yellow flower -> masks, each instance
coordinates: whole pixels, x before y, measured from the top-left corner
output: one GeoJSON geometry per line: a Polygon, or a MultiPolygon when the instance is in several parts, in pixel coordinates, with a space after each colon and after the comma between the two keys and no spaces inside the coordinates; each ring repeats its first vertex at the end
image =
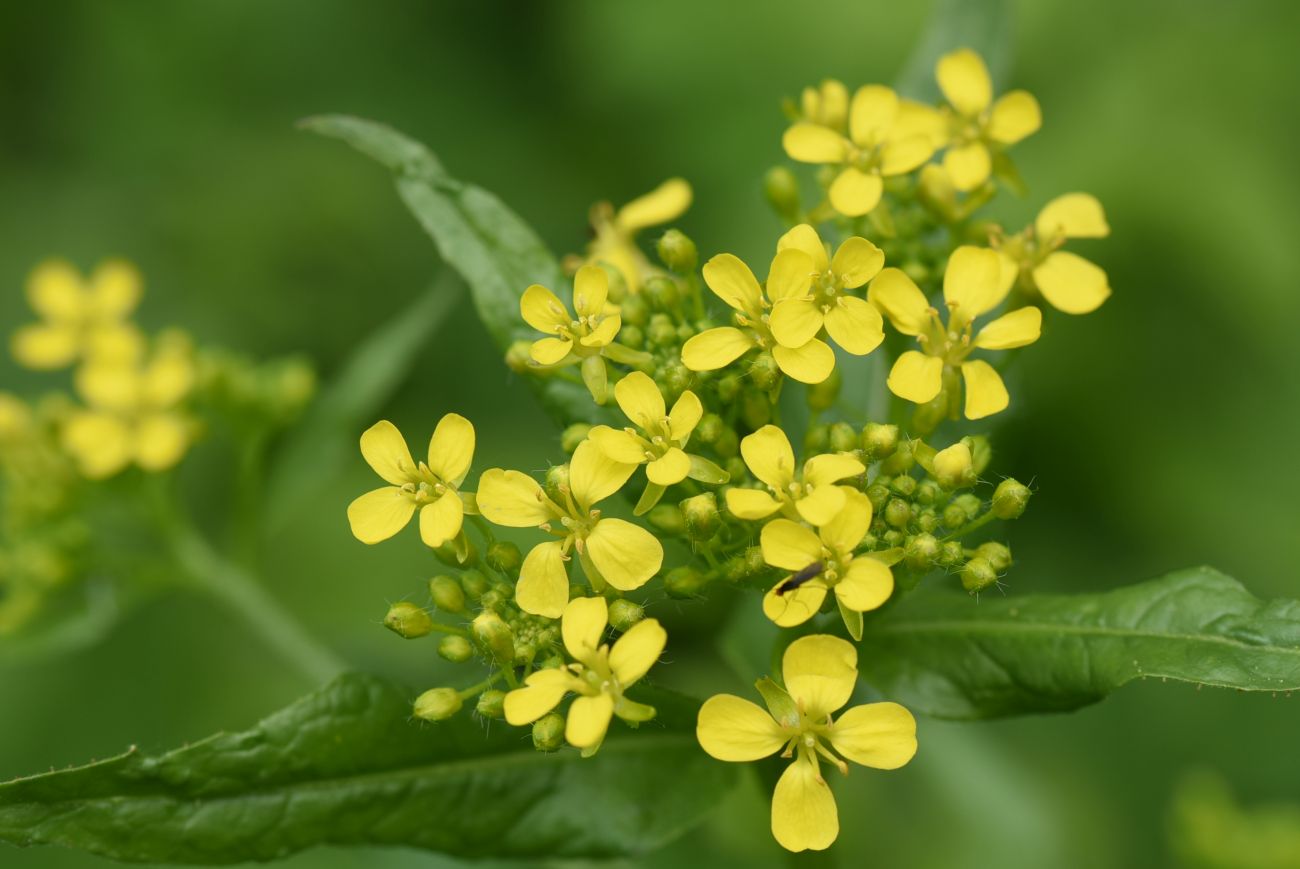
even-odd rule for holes
{"type": "Polygon", "coordinates": [[[87,283],[72,265],[59,259],[39,264],[29,276],[26,289],[29,304],[40,317],[40,322],[22,327],[12,335],[11,350],[16,360],[25,367],[44,370],[62,368],[89,356],[104,358],[135,358],[142,352],[143,341],[138,331],[127,319],[138,303],[141,293],[141,278],[135,267],[124,261],[112,260],[101,263],[87,283]]]}
{"type": "Polygon", "coordinates": [[[813,279],[807,292],[798,296],[788,296],[775,304],[770,317],[772,335],[784,346],[800,346],[818,335],[823,327],[834,342],[848,352],[857,355],[867,355],[884,340],[883,323],[879,310],[865,300],[848,292],[863,286],[879,272],[884,262],[884,253],[867,239],[855,236],[844,241],[829,259],[826,248],[813,226],[801,224],[788,231],[778,242],[778,252],[788,249],[802,250],[812,260],[813,279]]]}
{"type": "Polygon", "coordinates": [[[1033,225],[1016,235],[992,241],[1002,257],[1002,282],[1008,291],[1018,282],[1027,293],[1040,295],[1057,309],[1069,314],[1085,314],[1097,309],[1112,294],[1105,272],[1093,263],[1072,253],[1059,250],[1070,238],[1105,238],[1110,232],[1100,202],[1086,193],[1069,193],[1052,200],[1040,211],[1033,225]]]}
{"type": "Polygon", "coordinates": [[[586,263],[591,264],[603,262],[613,266],[622,274],[630,292],[637,293],[645,279],[659,271],[649,263],[635,242],[635,236],[642,229],[670,222],[681,216],[691,206],[692,190],[688,182],[680,178],[674,178],[666,181],[653,191],[634,200],[616,211],[606,202],[592,208],[591,221],[594,237],[588,248],[586,263]]]}
{"type": "Polygon", "coordinates": [[[147,471],[160,472],[176,465],[189,447],[193,434],[191,421],[179,406],[193,389],[196,373],[189,337],[175,331],[161,336],[151,356],[145,360],[132,356],[92,355],[75,372],[74,385],[87,407],[72,409],[61,425],[60,440],[84,476],[94,479],[110,477],[133,463],[147,471]]]}
{"type": "Polygon", "coordinates": [[[602,592],[606,583],[624,592],[639,588],[658,572],[664,551],[659,541],[646,530],[623,519],[603,517],[594,505],[620,490],[638,465],[611,460],[591,439],[579,444],[569,465],[569,483],[561,488],[564,505],[553,502],[534,479],[515,470],[489,469],[480,477],[477,507],[490,522],[507,527],[538,527],[560,539],[536,545],[524,559],[516,589],[515,601],[524,612],[552,618],[560,617],[568,600],[569,586],[566,563],[574,549],[592,588],[602,592]]]}
{"type": "Polygon", "coordinates": [[[879,607],[892,595],[894,580],[890,568],[869,554],[855,555],[855,550],[870,529],[872,509],[869,499],[859,491],[844,486],[845,504],[831,521],[820,525],[817,532],[789,519],[777,518],[763,527],[760,542],[764,559],[769,565],[793,572],[764,595],[763,606],[765,614],[780,627],[789,627],[804,623],[819,612],[828,591],[834,592],[843,620],[855,640],[862,636],[862,613],[879,607]]]}
{"type": "Polygon", "coordinates": [[[420,537],[427,546],[437,548],[448,542],[461,540],[464,513],[476,513],[471,494],[458,491],[471,466],[475,445],[475,431],[468,419],[450,412],[439,421],[429,443],[427,461],[415,462],[401,433],[390,421],[382,420],[363,432],[360,441],[362,455],[371,468],[390,485],[367,492],[350,503],[347,513],[352,532],[362,543],[373,544],[389,539],[404,528],[418,508],[420,537]]]}
{"type": "Polygon", "coordinates": [[[799,120],[827,127],[841,133],[845,133],[849,104],[849,94],[844,84],[838,80],[826,79],[816,88],[808,87],[803,89],[799,106],[799,120]]]}
{"type": "Polygon", "coordinates": [[[793,449],[785,433],[775,425],[766,425],[742,439],[740,449],[745,463],[754,476],[768,487],[767,491],[760,489],[732,488],[726,491],[727,507],[733,515],[745,520],[761,520],[781,511],[789,518],[802,519],[816,525],[829,523],[844,508],[846,487],[834,485],[838,480],[865,473],[865,467],[858,459],[846,454],[825,454],[812,457],[805,462],[800,477],[796,479],[793,449]]]}
{"type": "Polygon", "coordinates": [[[848,111],[848,137],[830,126],[801,121],[786,129],[782,145],[792,159],[802,162],[839,166],[839,171],[830,185],[828,193],[831,204],[840,213],[850,216],[866,215],[878,205],[883,191],[883,178],[909,172],[926,162],[934,152],[934,141],[907,119],[911,112],[889,87],[867,84],[854,94],[848,111]]]}
{"type": "Polygon", "coordinates": [[[953,253],[945,270],[943,292],[949,312],[946,325],[915,283],[901,269],[885,268],[869,287],[868,299],[877,305],[900,332],[916,337],[924,351],[908,350],[897,359],[887,381],[893,394],[921,405],[933,401],[946,388],[954,400],[959,391],[954,377],[959,369],[965,384],[965,417],[976,420],[1006,409],[1010,400],[1002,379],[988,362],[967,358],[975,349],[998,350],[1025,346],[1039,339],[1042,313],[1036,307],[1025,307],[999,317],[973,333],[973,320],[1000,305],[1009,289],[1001,279],[1001,260],[996,251],[963,245],[953,253]]]}
{"type": "Polygon", "coordinates": [[[733,254],[719,254],[703,266],[703,277],[710,289],[736,312],[733,316],[736,327],[727,326],[710,329],[690,338],[682,348],[682,363],[692,371],[710,371],[725,367],[753,348],[769,349],[780,371],[803,383],[820,383],[829,376],[834,367],[834,353],[826,343],[813,337],[792,345],[779,341],[770,330],[768,308],[786,298],[800,298],[808,295],[814,268],[812,258],[803,251],[790,247],[777,253],[772,262],[766,286],[766,294],[747,265],[733,254]]]}
{"type": "Polygon", "coordinates": [[[615,385],[615,398],[621,410],[637,426],[619,430],[603,425],[593,426],[588,437],[613,461],[634,465],[646,464],[648,485],[635,510],[638,516],[654,507],[667,487],[682,482],[686,477],[710,484],[725,484],[730,476],[715,464],[699,456],[686,453],[684,448],[704,412],[699,397],[689,390],[683,392],[668,413],[660,389],[648,375],[635,370],[615,385]]]}
{"type": "Polygon", "coordinates": [[[6,392],[0,392],[0,441],[21,437],[27,433],[32,423],[32,411],[28,404],[17,396],[6,392]]]}
{"type": "Polygon", "coordinates": [[[948,104],[949,132],[943,164],[957,190],[970,191],[984,183],[992,171],[994,155],[1037,131],[1041,125],[1041,110],[1035,98],[1025,90],[1011,91],[994,101],[992,95],[992,83],[986,66],[978,54],[970,49],[960,49],[940,57],[936,67],[937,80],[948,104]]]}
{"type": "Polygon", "coordinates": [[[837,808],[829,786],[820,773],[820,757],[847,775],[847,761],[879,769],[897,769],[911,760],[917,750],[915,718],[904,707],[892,702],[870,703],[849,708],[836,719],[831,716],[849,701],[857,681],[857,653],[853,646],[840,638],[813,634],[792,642],[783,656],[784,690],[767,678],[757,684],[769,710],[735,695],[716,695],[704,703],[698,715],[697,738],[707,754],[727,762],[754,762],[782,751],[782,758],[794,758],[775,786],[771,814],[771,829],[778,843],[790,851],[821,850],[832,845],[839,833],[837,808]]]}
{"type": "Polygon", "coordinates": [[[655,716],[654,708],[628,699],[623,693],[643,677],[662,653],[666,642],[666,633],[658,621],[652,618],[640,621],[625,633],[611,646],[601,643],[608,621],[608,607],[603,597],[575,598],[564,607],[561,626],[563,644],[574,662],[563,668],[539,670],[527,676],[524,687],[509,692],[504,699],[504,711],[507,722],[516,726],[530,724],[550,712],[570,693],[578,695],[568,709],[565,737],[568,742],[589,757],[599,749],[613,715],[636,725],[655,716]]]}

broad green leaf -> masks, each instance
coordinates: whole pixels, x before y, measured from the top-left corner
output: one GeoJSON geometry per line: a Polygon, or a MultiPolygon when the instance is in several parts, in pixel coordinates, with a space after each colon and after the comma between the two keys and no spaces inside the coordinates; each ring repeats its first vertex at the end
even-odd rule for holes
{"type": "MultiPolygon", "coordinates": [[[[521,319],[518,300],[529,285],[537,282],[563,295],[568,282],[558,263],[532,229],[492,193],[453,178],[425,147],[385,125],[355,117],[332,115],[309,118],[300,123],[302,128],[347,142],[359,151],[377,160],[393,173],[399,195],[433,241],[443,259],[466,280],[479,317],[503,353],[516,340],[539,337],[521,319]]],[[[545,406],[563,423],[604,419],[581,385],[552,376],[544,378],[529,377],[545,406]]]]}
{"type": "Polygon", "coordinates": [[[1097,701],[1133,679],[1156,678],[1249,691],[1288,691],[1300,689],[1300,600],[1260,601],[1235,580],[1210,568],[1195,568],[1102,594],[971,598],[959,592],[916,591],[868,618],[859,663],[864,678],[886,696],[922,713],[942,718],[974,719],[1071,710],[1097,701]]]}
{"type": "Polygon", "coordinates": [[[657,706],[661,716],[633,732],[617,721],[597,756],[587,760],[571,749],[547,756],[532,749],[527,730],[484,724],[464,712],[450,721],[425,726],[411,720],[409,694],[385,680],[349,674],[244,732],[217,735],[194,745],[151,757],[134,750],[111,759],[0,785],[0,841],[21,845],[60,844],[127,861],[214,864],[276,859],[316,845],[389,845],[421,848],[462,857],[538,858],[545,857],[594,858],[639,854],[663,845],[702,819],[734,782],[734,767],[709,759],[694,741],[695,703],[679,696],[656,691],[641,698],[657,706]]]}
{"type": "Polygon", "coordinates": [[[944,54],[962,47],[974,49],[984,58],[995,84],[1004,79],[1010,65],[1013,44],[1011,0],[937,0],[933,6],[928,24],[916,43],[896,83],[897,90],[904,96],[923,101],[934,101],[940,96],[934,74],[936,62],[944,54]]]}

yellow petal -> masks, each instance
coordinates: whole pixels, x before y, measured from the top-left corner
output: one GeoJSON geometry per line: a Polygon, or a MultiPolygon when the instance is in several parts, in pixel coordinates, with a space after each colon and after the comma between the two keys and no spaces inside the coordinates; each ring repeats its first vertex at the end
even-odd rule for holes
{"type": "Polygon", "coordinates": [[[427,547],[436,548],[453,539],[460,533],[463,521],[463,503],[457,493],[448,491],[435,501],[420,508],[419,525],[421,538],[427,547]]]}
{"type": "Polygon", "coordinates": [[[940,358],[926,355],[918,351],[906,351],[896,361],[886,382],[892,392],[902,398],[920,404],[933,400],[941,391],[943,363],[940,358]]]}
{"type": "Polygon", "coordinates": [[[602,637],[608,622],[608,605],[603,597],[579,597],[570,601],[564,609],[561,626],[563,644],[571,657],[580,661],[590,658],[600,646],[602,637]]]}
{"type": "Polygon", "coordinates": [[[587,335],[580,339],[580,343],[586,347],[604,347],[613,341],[617,336],[621,328],[621,317],[617,315],[607,315],[599,318],[598,325],[587,335]]]}
{"type": "Polygon", "coordinates": [[[789,765],[779,780],[774,791],[771,813],[771,824],[773,835],[782,847],[793,852],[808,850],[823,850],[829,847],[838,836],[839,825],[836,805],[828,784],[814,769],[810,762],[799,759],[789,765]]]}
{"type": "Polygon", "coordinates": [[[908,275],[899,268],[884,268],[871,283],[868,292],[868,300],[875,305],[886,315],[897,330],[907,335],[918,335],[926,329],[930,321],[930,305],[925,295],[908,275]]]}
{"type": "Polygon", "coordinates": [[[756,520],[766,518],[781,508],[781,502],[772,497],[768,492],[755,489],[731,488],[726,491],[726,504],[729,511],[738,518],[746,520],[756,520]]]}
{"type": "Polygon", "coordinates": [[[841,296],[825,317],[825,327],[832,340],[846,351],[855,355],[867,355],[884,341],[883,320],[877,308],[861,298],[850,296],[841,296]]]}
{"type": "Polygon", "coordinates": [[[1018,262],[1007,254],[1004,250],[998,250],[1001,265],[999,282],[999,293],[1004,297],[1009,293],[1019,275],[1020,266],[1018,262]]]}
{"type": "Polygon", "coordinates": [[[135,266],[128,262],[114,259],[101,263],[91,276],[88,301],[99,317],[109,319],[120,319],[131,313],[138,304],[142,293],[143,279],[135,266]]]}
{"type": "Polygon", "coordinates": [[[841,552],[850,552],[861,542],[869,529],[872,517],[871,501],[862,492],[846,487],[842,487],[845,497],[844,505],[831,521],[819,527],[819,537],[834,550],[841,552]]]}
{"type": "Polygon", "coordinates": [[[927,162],[933,154],[935,149],[931,139],[921,134],[894,139],[886,143],[881,150],[881,175],[892,176],[910,172],[927,162]]]}
{"type": "Polygon", "coordinates": [[[806,384],[816,384],[825,381],[834,369],[835,361],[834,354],[829,345],[818,339],[814,339],[798,348],[793,348],[780,344],[773,347],[772,355],[781,371],[792,378],[806,384]]]}
{"type": "Polygon", "coordinates": [[[857,677],[857,651],[849,641],[825,634],[814,634],[797,639],[787,647],[782,660],[782,672],[786,688],[794,699],[801,702],[809,719],[820,720],[833,713],[847,703],[856,685],[857,677]]]}
{"type": "Polygon", "coordinates": [[[825,599],[827,592],[824,583],[813,581],[799,586],[793,590],[781,593],[781,585],[776,586],[765,594],[763,600],[763,612],[772,622],[781,627],[792,627],[806,622],[818,613],[825,599]]]}
{"type": "Polygon", "coordinates": [[[1051,254],[1033,272],[1034,281],[1045,299],[1057,309],[1070,314],[1084,314],[1095,310],[1112,294],[1105,272],[1094,264],[1083,258],[1065,251],[1058,251],[1051,254]]]}
{"type": "Polygon", "coordinates": [[[832,484],[847,477],[855,476],[864,473],[866,469],[862,462],[852,455],[835,453],[815,456],[806,462],[803,471],[803,480],[806,484],[816,487],[832,484]]]}
{"type": "Polygon", "coordinates": [[[599,745],[605,737],[612,716],[614,701],[610,695],[603,693],[593,696],[584,696],[576,698],[569,708],[566,725],[566,739],[570,745],[579,748],[588,748],[599,745]]]}
{"type": "Polygon", "coordinates": [[[411,482],[416,470],[414,461],[400,432],[392,423],[386,420],[382,420],[365,431],[360,438],[360,448],[364,459],[381,478],[395,486],[399,486],[411,482]]]}
{"type": "Polygon", "coordinates": [[[347,513],[352,532],[360,542],[374,544],[390,538],[406,526],[416,508],[414,500],[395,486],[387,486],[369,492],[352,501],[348,508],[347,513]]]}
{"type": "Polygon", "coordinates": [[[504,711],[507,722],[514,726],[530,724],[553,710],[563,698],[566,692],[572,688],[572,679],[565,672],[558,669],[548,669],[535,672],[526,679],[526,687],[514,690],[507,694],[504,701],[504,711]]]}
{"type": "Polygon", "coordinates": [[[831,184],[828,193],[831,204],[839,212],[847,216],[862,216],[873,210],[879,202],[883,191],[883,183],[879,174],[872,172],[864,172],[856,168],[850,167],[840,172],[831,184]]]}
{"type": "Polygon", "coordinates": [[[609,663],[611,671],[622,687],[626,688],[642,678],[659,657],[666,644],[666,632],[657,620],[650,618],[637,623],[615,642],[610,652],[609,663]]]}
{"type": "Polygon", "coordinates": [[[894,587],[894,580],[890,568],[874,558],[864,556],[853,559],[835,590],[838,600],[850,609],[859,612],[870,611],[882,605],[892,594],[894,587]]]}
{"type": "Polygon", "coordinates": [[[440,479],[458,487],[470,469],[475,448],[475,429],[468,419],[458,414],[450,413],[443,416],[436,427],[429,444],[428,453],[428,466],[440,479]]]}
{"type": "Polygon", "coordinates": [[[643,585],[659,571],[663,558],[663,549],[658,539],[643,528],[621,519],[603,518],[598,521],[586,540],[587,551],[600,574],[613,587],[622,591],[630,591],[643,585]]]}
{"type": "MultiPolygon", "coordinates": [[[[153,407],[169,407],[181,402],[192,390],[198,376],[190,348],[187,344],[181,347],[159,351],[144,369],[139,386],[142,400],[153,407]]],[[[97,353],[95,358],[101,358],[97,353]]]]}
{"type": "Polygon", "coordinates": [[[81,275],[70,263],[62,260],[47,260],[37,265],[28,276],[26,287],[26,295],[31,308],[44,318],[56,324],[77,323],[84,320],[89,312],[87,295],[83,287],[81,275]]]}
{"type": "Polygon", "coordinates": [[[810,529],[789,519],[779,518],[767,523],[763,528],[760,535],[761,547],[765,562],[775,567],[797,572],[820,559],[822,548],[820,538],[810,529]]]}
{"type": "Polygon", "coordinates": [[[698,741],[706,753],[718,760],[733,762],[755,761],[770,756],[782,748],[786,738],[780,726],[770,714],[756,704],[734,695],[720,694],[707,699],[699,710],[696,733],[698,741]]]}
{"type": "Polygon", "coordinates": [[[702,272],[706,284],[720,299],[734,309],[747,312],[756,317],[761,313],[761,289],[757,280],[750,269],[742,260],[732,254],[724,253],[715,256],[704,265],[702,272]]]}
{"type": "Polygon", "coordinates": [[[795,465],[793,450],[785,433],[778,426],[766,425],[741,440],[740,449],[742,457],[752,473],[760,480],[775,490],[784,491],[794,481],[795,465]]]}
{"type": "Polygon", "coordinates": [[[882,702],[856,706],[845,711],[830,730],[830,740],[835,750],[851,761],[877,769],[895,769],[904,765],[915,755],[917,748],[915,719],[908,710],[896,703],[882,702]]]}
{"type": "Polygon", "coordinates": [[[810,123],[800,122],[788,128],[783,135],[782,144],[788,156],[797,161],[808,163],[839,163],[844,159],[847,143],[841,135],[828,127],[810,123]]]}
{"type": "Polygon", "coordinates": [[[829,268],[826,248],[814,227],[806,223],[797,225],[787,232],[777,242],[777,252],[792,248],[802,251],[810,257],[813,263],[813,268],[819,273],[824,272],[829,268]]]}
{"type": "Polygon", "coordinates": [[[979,55],[971,49],[963,48],[945,55],[937,62],[936,75],[940,88],[948,102],[963,115],[970,117],[977,115],[990,105],[992,97],[992,84],[987,68],[979,55]]]}
{"type": "Polygon", "coordinates": [[[775,303],[768,322],[773,335],[781,345],[789,347],[802,347],[815,337],[823,325],[823,317],[820,307],[810,298],[791,298],[775,303]]]}
{"type": "Polygon", "coordinates": [[[948,124],[943,113],[931,106],[905,99],[900,101],[898,114],[890,133],[891,139],[900,139],[915,136],[924,137],[930,144],[932,148],[942,147],[948,139],[948,124]]]}
{"type": "Polygon", "coordinates": [[[842,487],[831,485],[823,485],[815,488],[806,496],[797,500],[795,506],[800,516],[806,521],[814,525],[820,525],[831,521],[843,508],[845,501],[845,495],[842,487]]]}
{"type": "Polygon", "coordinates": [[[829,269],[837,276],[844,287],[851,289],[862,286],[878,274],[886,259],[882,250],[865,238],[854,236],[845,240],[836,251],[829,269]]]}
{"type": "Polygon", "coordinates": [[[554,365],[559,363],[569,355],[573,347],[573,342],[567,338],[544,338],[533,343],[530,347],[530,357],[537,363],[541,365],[554,365]]]}
{"type": "Polygon", "coordinates": [[[755,342],[752,336],[733,327],[717,327],[703,332],[690,338],[682,347],[682,361],[684,366],[693,371],[709,371],[723,368],[754,347],[755,342]]]}
{"type": "Polygon", "coordinates": [[[628,203],[619,209],[614,219],[619,229],[626,233],[632,233],[645,228],[669,222],[681,216],[690,206],[692,199],[692,187],[682,178],[671,178],[652,191],[628,203]]]}
{"type": "Polygon", "coordinates": [[[975,337],[974,346],[985,349],[998,350],[1026,346],[1037,341],[1041,333],[1041,310],[1032,306],[1026,306],[999,317],[982,328],[975,337]]]}
{"type": "Polygon", "coordinates": [[[1042,120],[1040,107],[1036,99],[1025,90],[1015,90],[1007,93],[998,99],[992,109],[988,124],[988,136],[997,142],[1007,145],[1016,143],[1037,131],[1041,126],[1042,120]]]}
{"type": "Polygon", "coordinates": [[[633,371],[618,381],[614,390],[617,403],[627,418],[644,430],[649,430],[666,417],[665,403],[659,388],[651,377],[640,371],[633,371]]]}
{"type": "Polygon", "coordinates": [[[515,593],[515,602],[524,612],[548,618],[559,618],[566,613],[569,591],[569,583],[566,565],[563,556],[563,544],[559,541],[540,543],[530,551],[522,563],[515,593]]]}
{"type": "Polygon", "coordinates": [[[614,462],[633,464],[646,462],[645,448],[639,438],[630,432],[614,429],[608,426],[600,425],[592,428],[587,436],[614,462]]]}
{"type": "Polygon", "coordinates": [[[556,518],[555,508],[546,497],[540,485],[531,477],[515,470],[489,469],[480,476],[476,498],[478,508],[482,516],[494,524],[510,527],[535,527],[556,518]]]}
{"type": "Polygon", "coordinates": [[[580,268],[575,275],[574,292],[574,308],[578,315],[584,317],[596,317],[603,314],[608,294],[608,273],[600,265],[588,264],[580,268]]]}
{"type": "Polygon", "coordinates": [[[54,370],[68,366],[76,360],[81,350],[77,332],[70,327],[38,323],[22,327],[13,334],[11,341],[11,351],[17,362],[26,368],[40,370],[54,370]]]}
{"type": "Polygon", "coordinates": [[[560,327],[569,327],[572,318],[562,301],[550,290],[535,283],[526,289],[521,298],[520,308],[523,319],[536,330],[553,335],[560,327]]]}
{"type": "Polygon", "coordinates": [[[968,321],[985,313],[998,305],[1004,297],[1001,278],[1002,266],[999,254],[991,249],[966,245],[957,248],[950,257],[945,271],[943,290],[946,302],[957,307],[953,314],[968,321]]]}
{"type": "Polygon", "coordinates": [[[684,444],[703,416],[703,406],[697,395],[688,389],[681,394],[671,410],[669,416],[669,432],[672,439],[684,444]]]}
{"type": "Polygon", "coordinates": [[[803,251],[793,248],[778,251],[770,266],[766,289],[768,299],[774,303],[786,299],[803,297],[809,293],[814,267],[813,259],[803,251]]]}
{"type": "Polygon", "coordinates": [[[1100,201],[1087,193],[1069,193],[1058,197],[1047,203],[1039,213],[1035,222],[1036,233],[1042,240],[1050,240],[1058,237],[1075,238],[1105,238],[1110,232],[1100,201]]]}
{"type": "Polygon", "coordinates": [[[586,510],[619,490],[627,482],[637,465],[614,461],[592,441],[584,441],[576,448],[570,463],[569,481],[572,493],[580,508],[586,510]]]}
{"type": "Polygon", "coordinates": [[[113,362],[88,361],[77,369],[74,375],[74,383],[78,392],[86,402],[96,408],[116,411],[122,413],[131,413],[141,408],[143,383],[140,370],[134,364],[113,362]]]}
{"type": "Polygon", "coordinates": [[[966,392],[964,413],[968,419],[980,419],[1004,410],[1009,404],[1009,396],[1001,378],[991,365],[981,360],[974,360],[963,363],[961,367],[966,392]]]}
{"type": "Polygon", "coordinates": [[[155,413],[142,417],[136,425],[134,452],[135,462],[144,470],[156,472],[166,470],[176,465],[184,455],[190,443],[190,429],[184,417],[173,413],[155,413]]]}
{"type": "Polygon", "coordinates": [[[684,451],[676,447],[672,447],[660,458],[648,463],[646,469],[648,479],[656,485],[665,486],[675,485],[685,479],[690,469],[690,459],[684,451]]]}
{"type": "Polygon", "coordinates": [[[990,175],[992,166],[991,157],[987,148],[982,142],[975,141],[968,144],[949,148],[944,155],[943,167],[955,188],[960,191],[967,192],[979,187],[990,175]]]}
{"type": "Polygon", "coordinates": [[[866,85],[857,90],[852,99],[849,112],[849,125],[851,139],[857,144],[864,147],[874,145],[885,138],[897,117],[899,106],[899,100],[896,93],[890,88],[880,85],[866,85]]]}

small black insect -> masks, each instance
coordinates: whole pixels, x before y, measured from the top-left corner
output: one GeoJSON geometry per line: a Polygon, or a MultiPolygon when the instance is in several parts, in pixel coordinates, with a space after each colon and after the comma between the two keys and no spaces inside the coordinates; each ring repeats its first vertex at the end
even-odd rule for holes
{"type": "Polygon", "coordinates": [[[794,590],[820,575],[824,568],[823,563],[819,561],[811,564],[789,577],[775,589],[775,593],[779,596],[794,590]]]}

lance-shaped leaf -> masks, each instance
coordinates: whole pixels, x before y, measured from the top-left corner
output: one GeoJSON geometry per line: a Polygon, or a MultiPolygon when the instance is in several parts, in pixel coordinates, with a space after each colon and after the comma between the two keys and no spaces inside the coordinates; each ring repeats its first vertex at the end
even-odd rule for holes
{"type": "Polygon", "coordinates": [[[425,726],[411,720],[410,695],[385,680],[349,674],[244,732],[224,734],[154,757],[134,750],[109,760],[0,784],[0,841],[21,845],[60,844],[127,861],[220,864],[279,858],[319,844],[411,846],[463,857],[537,858],[546,857],[597,858],[640,854],[668,842],[702,819],[734,782],[734,768],[708,758],[694,741],[695,703],[677,695],[649,689],[637,698],[656,705],[660,716],[633,732],[617,722],[596,757],[585,760],[573,749],[546,756],[532,749],[528,731],[475,721],[466,711],[450,721],[425,726]]]}
{"type": "Polygon", "coordinates": [[[867,618],[859,665],[864,678],[886,696],[922,713],[943,718],[974,719],[1071,710],[1097,701],[1133,679],[1150,677],[1239,690],[1280,692],[1300,689],[1300,602],[1291,600],[1261,601],[1230,577],[1209,568],[1195,568],[1101,594],[1003,597],[984,595],[977,602],[964,594],[919,590],[867,618]]]}

